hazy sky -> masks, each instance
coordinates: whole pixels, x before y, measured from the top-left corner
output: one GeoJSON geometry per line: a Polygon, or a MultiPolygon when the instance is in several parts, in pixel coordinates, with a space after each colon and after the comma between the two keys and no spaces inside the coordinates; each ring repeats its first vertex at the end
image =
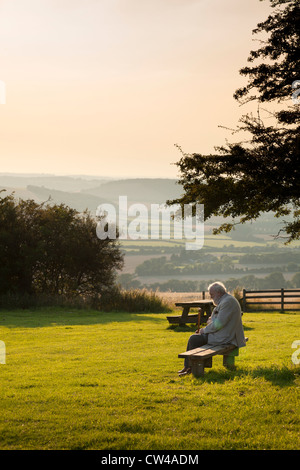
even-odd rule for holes
{"type": "Polygon", "coordinates": [[[270,10],[269,1],[249,0],[0,0],[0,80],[6,84],[6,104],[0,104],[0,172],[72,174],[80,174],[131,177],[176,177],[179,173],[174,163],[181,157],[174,144],[179,144],[185,152],[210,153],[227,138],[232,139],[231,134],[217,126],[234,126],[246,108],[240,108],[233,98],[234,91],[246,82],[239,74],[239,69],[245,65],[250,50],[258,47],[251,32],[258,22],[265,20],[270,10]]]}

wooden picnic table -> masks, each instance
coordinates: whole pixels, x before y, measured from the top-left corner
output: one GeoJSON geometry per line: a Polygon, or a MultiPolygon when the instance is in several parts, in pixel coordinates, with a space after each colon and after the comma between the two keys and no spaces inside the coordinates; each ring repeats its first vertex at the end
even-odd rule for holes
{"type": "Polygon", "coordinates": [[[193,323],[197,323],[198,319],[198,314],[189,314],[190,308],[201,308],[200,320],[200,324],[206,323],[208,319],[211,315],[214,306],[212,300],[197,300],[199,301],[185,302],[179,302],[174,304],[179,307],[183,307],[182,315],[170,316],[166,316],[170,324],[180,324],[193,323]]]}

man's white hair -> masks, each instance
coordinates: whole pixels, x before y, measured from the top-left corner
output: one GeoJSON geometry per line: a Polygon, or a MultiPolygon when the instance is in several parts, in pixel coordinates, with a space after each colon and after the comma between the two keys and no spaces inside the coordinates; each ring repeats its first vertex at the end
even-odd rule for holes
{"type": "Polygon", "coordinates": [[[214,282],[208,286],[208,290],[209,292],[212,288],[215,292],[222,294],[226,293],[226,289],[225,285],[221,282],[214,282]]]}

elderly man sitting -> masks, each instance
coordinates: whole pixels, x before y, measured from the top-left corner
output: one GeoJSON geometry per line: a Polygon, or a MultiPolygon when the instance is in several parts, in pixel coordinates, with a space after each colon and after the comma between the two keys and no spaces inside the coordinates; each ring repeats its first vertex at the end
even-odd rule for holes
{"type": "MultiPolygon", "coordinates": [[[[215,307],[210,318],[208,319],[207,326],[198,330],[188,339],[187,350],[189,350],[208,344],[212,345],[212,346],[220,344],[233,344],[240,348],[247,345],[246,344],[241,316],[241,310],[239,302],[231,295],[227,293],[224,285],[220,282],[215,282],[208,287],[208,291],[215,305],[215,307]]],[[[189,374],[191,370],[188,363],[188,358],[185,358],[184,367],[179,373],[180,376],[189,374]]]]}

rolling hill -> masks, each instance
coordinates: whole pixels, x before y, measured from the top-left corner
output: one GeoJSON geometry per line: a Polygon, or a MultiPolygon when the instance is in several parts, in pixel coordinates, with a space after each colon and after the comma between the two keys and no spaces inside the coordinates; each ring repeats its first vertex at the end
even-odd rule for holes
{"type": "Polygon", "coordinates": [[[182,188],[177,184],[175,179],[136,178],[138,179],[128,179],[105,182],[93,188],[82,189],[82,193],[96,196],[100,198],[108,200],[113,203],[117,203],[119,199],[119,196],[127,196],[129,203],[142,203],[147,204],[156,203],[161,204],[165,203],[167,199],[172,199],[180,196],[182,192],[182,188]]]}

